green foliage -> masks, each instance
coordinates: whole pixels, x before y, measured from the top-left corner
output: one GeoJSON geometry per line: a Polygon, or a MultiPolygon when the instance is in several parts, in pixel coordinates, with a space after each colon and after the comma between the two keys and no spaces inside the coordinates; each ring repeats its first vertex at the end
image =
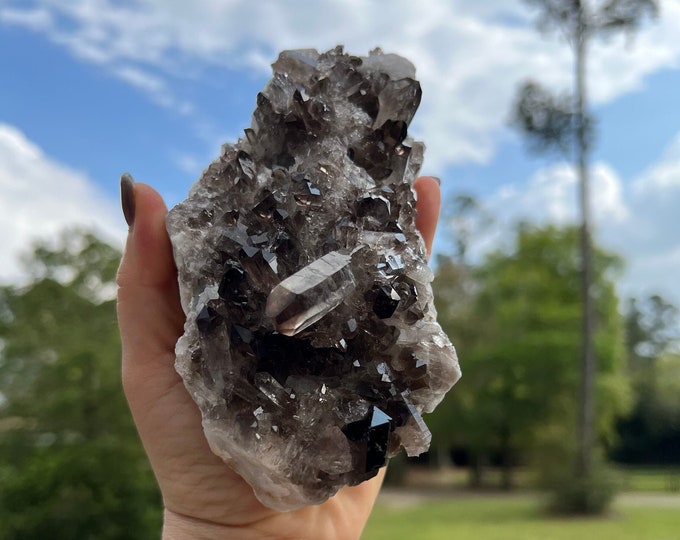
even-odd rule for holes
{"type": "MultiPolygon", "coordinates": [[[[572,148],[576,135],[575,113],[573,103],[573,97],[568,95],[555,96],[534,81],[527,81],[519,89],[513,112],[512,124],[518,128],[524,135],[531,151],[540,154],[555,152],[561,156],[567,156],[572,148]]],[[[593,125],[591,120],[587,125],[593,125]]]]}
{"type": "Polygon", "coordinates": [[[154,537],[160,526],[159,497],[125,401],[120,384],[120,345],[113,301],[107,299],[115,289],[114,279],[120,253],[89,233],[70,231],[54,246],[38,245],[32,258],[26,258],[27,272],[34,277],[33,282],[23,288],[5,287],[0,290],[0,461],[0,539],[75,538],[119,539],[154,537]]]}
{"type": "MultiPolygon", "coordinates": [[[[437,263],[437,272],[433,285],[439,321],[453,342],[460,357],[464,359],[462,365],[465,371],[467,364],[466,360],[469,348],[476,337],[479,329],[472,313],[472,305],[475,293],[474,284],[470,276],[471,270],[464,265],[453,260],[441,257],[437,263]]],[[[444,399],[433,414],[427,416],[426,421],[433,434],[433,446],[450,447],[467,443],[476,435],[476,424],[468,422],[469,415],[461,414],[472,404],[468,403],[469,393],[465,391],[469,386],[467,371],[463,379],[444,399]]]]}
{"type": "Polygon", "coordinates": [[[406,480],[406,475],[408,467],[408,459],[405,454],[402,452],[388,461],[389,462],[384,480],[384,484],[387,486],[403,486],[406,480]]]}
{"type": "Polygon", "coordinates": [[[635,405],[631,414],[618,427],[620,442],[612,453],[613,458],[623,463],[680,464],[680,455],[677,451],[680,440],[680,363],[680,356],[669,351],[677,350],[679,325],[678,321],[679,313],[677,308],[655,294],[643,300],[632,299],[628,302],[626,312],[627,347],[629,351],[628,365],[634,391],[635,405]]]}
{"type": "Polygon", "coordinates": [[[557,28],[564,32],[570,41],[576,40],[576,33],[585,33],[589,35],[605,35],[609,33],[621,31],[632,32],[640,25],[645,16],[654,17],[659,13],[659,0],[609,0],[598,3],[597,9],[593,10],[590,3],[582,0],[523,0],[528,4],[536,8],[539,14],[538,19],[539,28],[545,30],[557,28]]]}
{"type": "Polygon", "coordinates": [[[656,384],[659,408],[659,412],[662,408],[666,411],[664,416],[669,425],[680,432],[680,354],[666,354],[660,358],[656,366],[657,386],[656,384]]]}
{"type": "Polygon", "coordinates": [[[658,295],[652,295],[641,300],[632,298],[628,301],[625,314],[627,347],[630,352],[630,368],[634,376],[639,376],[644,379],[652,372],[651,365],[666,352],[678,343],[680,328],[680,310],[658,295]]]}
{"type": "Polygon", "coordinates": [[[548,508],[550,512],[563,515],[599,515],[609,509],[615,496],[620,489],[622,482],[621,477],[612,470],[601,464],[596,464],[588,477],[575,477],[571,475],[556,479],[551,491],[551,495],[548,508]]]}
{"type": "Polygon", "coordinates": [[[652,18],[657,16],[659,11],[659,4],[658,0],[608,0],[594,16],[591,24],[597,32],[605,34],[612,32],[622,31],[632,32],[638,28],[645,16],[652,18]]]}
{"type": "Polygon", "coordinates": [[[27,274],[33,277],[33,283],[48,279],[67,285],[83,297],[96,301],[102,299],[102,294],[111,293],[115,282],[115,277],[121,254],[115,248],[99,239],[91,232],[74,229],[67,229],[58,236],[54,244],[43,241],[36,243],[32,251],[26,254],[23,261],[27,274]]]}
{"type": "Polygon", "coordinates": [[[114,440],[104,438],[66,446],[51,446],[31,451],[19,468],[1,482],[0,503],[3,526],[0,538],[23,540],[52,538],[75,539],[140,539],[157,537],[159,528],[158,516],[154,516],[153,507],[160,507],[160,501],[152,496],[149,489],[153,484],[153,478],[144,472],[138,453],[114,440]]]}
{"type": "MultiPolygon", "coordinates": [[[[500,454],[507,465],[543,454],[538,448],[567,448],[576,422],[580,335],[578,231],[574,228],[534,228],[524,225],[518,228],[515,244],[506,252],[494,252],[475,270],[465,269],[451,261],[440,263],[435,285],[441,322],[459,349],[464,378],[429,420],[435,440],[468,448],[475,455],[500,454]]],[[[624,369],[625,359],[623,331],[613,279],[620,267],[620,260],[602,251],[595,251],[595,293],[599,326],[596,338],[598,357],[598,425],[601,438],[606,441],[612,439],[614,422],[628,407],[629,395],[624,369]]]]}

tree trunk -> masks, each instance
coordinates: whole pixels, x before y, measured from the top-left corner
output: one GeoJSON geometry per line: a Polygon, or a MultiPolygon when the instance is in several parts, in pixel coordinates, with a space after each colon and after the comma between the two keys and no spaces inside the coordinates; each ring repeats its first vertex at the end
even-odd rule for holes
{"type": "Polygon", "coordinates": [[[510,439],[510,430],[504,429],[501,435],[501,467],[500,488],[503,490],[508,491],[512,490],[514,486],[513,465],[513,454],[510,439]]]}
{"type": "Polygon", "coordinates": [[[471,456],[469,467],[468,487],[471,489],[479,489],[483,487],[483,479],[484,459],[482,455],[476,453],[471,456]]]}
{"type": "Polygon", "coordinates": [[[589,145],[586,121],[586,53],[588,33],[584,8],[581,8],[579,25],[575,39],[575,52],[576,116],[575,120],[577,124],[576,159],[578,165],[579,187],[579,198],[581,217],[580,238],[581,268],[582,322],[581,364],[581,376],[579,392],[579,406],[577,474],[583,478],[591,475],[594,438],[594,413],[595,407],[594,384],[596,369],[596,361],[594,347],[594,317],[592,292],[593,272],[589,184],[588,155],[589,145]]]}
{"type": "Polygon", "coordinates": [[[504,460],[501,473],[501,489],[505,491],[511,491],[515,488],[514,479],[514,470],[512,462],[507,462],[504,460]]]}
{"type": "Polygon", "coordinates": [[[436,458],[435,463],[435,468],[439,470],[447,469],[452,465],[450,457],[450,450],[447,444],[440,444],[436,446],[434,454],[435,453],[436,458]]]}

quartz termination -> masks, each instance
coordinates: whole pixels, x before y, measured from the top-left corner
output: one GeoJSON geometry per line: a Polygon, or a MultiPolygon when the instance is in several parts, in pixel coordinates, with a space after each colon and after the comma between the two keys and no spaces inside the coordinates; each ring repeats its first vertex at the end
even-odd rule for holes
{"type": "Polygon", "coordinates": [[[211,448],[249,482],[262,503],[280,511],[323,502],[341,487],[369,480],[402,445],[411,456],[428,449],[431,436],[420,414],[432,411],[460,375],[455,350],[437,323],[424,245],[415,228],[415,200],[411,185],[422,162],[423,144],[407,139],[407,128],[420,102],[421,93],[413,66],[405,59],[376,50],[364,58],[347,55],[339,47],[322,55],[313,50],[283,51],[273,66],[275,75],[258,97],[252,125],[235,146],[227,144],[191,190],[188,199],[170,211],[167,222],[179,275],[182,304],[187,317],[184,334],[178,342],[176,367],[201,411],[205,433],[211,448]]]}

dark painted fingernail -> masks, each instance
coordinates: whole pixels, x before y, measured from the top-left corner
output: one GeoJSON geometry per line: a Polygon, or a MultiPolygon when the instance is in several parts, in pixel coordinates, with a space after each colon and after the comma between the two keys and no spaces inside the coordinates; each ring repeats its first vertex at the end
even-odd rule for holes
{"type": "Polygon", "coordinates": [[[432,178],[437,182],[440,187],[441,185],[441,180],[440,178],[435,176],[431,176],[431,178],[432,178]]]}
{"type": "Polygon", "coordinates": [[[135,203],[134,186],[134,181],[132,177],[129,173],[123,173],[120,181],[121,189],[121,201],[124,217],[129,227],[133,226],[135,218],[135,211],[136,207],[135,203]]]}

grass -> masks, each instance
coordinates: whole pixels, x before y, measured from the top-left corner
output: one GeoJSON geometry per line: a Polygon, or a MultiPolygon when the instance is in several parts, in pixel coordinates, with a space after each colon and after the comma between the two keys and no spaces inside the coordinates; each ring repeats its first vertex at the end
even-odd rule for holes
{"type": "MultiPolygon", "coordinates": [[[[619,466],[617,469],[621,478],[623,490],[627,492],[653,492],[680,493],[680,467],[627,467],[619,466]]],[[[448,491],[452,489],[464,490],[468,483],[467,470],[463,468],[451,468],[434,471],[425,467],[409,467],[406,479],[406,483],[409,487],[416,488],[430,489],[439,487],[448,491]]],[[[536,488],[536,481],[534,473],[529,468],[518,468],[514,473],[514,479],[515,487],[521,490],[530,490],[536,488]]],[[[485,486],[492,490],[498,490],[501,483],[501,470],[496,468],[486,468],[484,476],[485,486]]]]}
{"type": "Polygon", "coordinates": [[[680,492],[680,468],[621,468],[620,471],[624,480],[624,487],[625,491],[645,492],[680,492]]]}
{"type": "Polygon", "coordinates": [[[416,506],[402,507],[390,507],[380,500],[361,539],[368,540],[537,540],[674,540],[680,539],[680,504],[661,508],[647,507],[616,506],[610,515],[603,518],[550,518],[542,514],[538,500],[530,496],[494,496],[490,495],[425,502],[416,506]]]}

